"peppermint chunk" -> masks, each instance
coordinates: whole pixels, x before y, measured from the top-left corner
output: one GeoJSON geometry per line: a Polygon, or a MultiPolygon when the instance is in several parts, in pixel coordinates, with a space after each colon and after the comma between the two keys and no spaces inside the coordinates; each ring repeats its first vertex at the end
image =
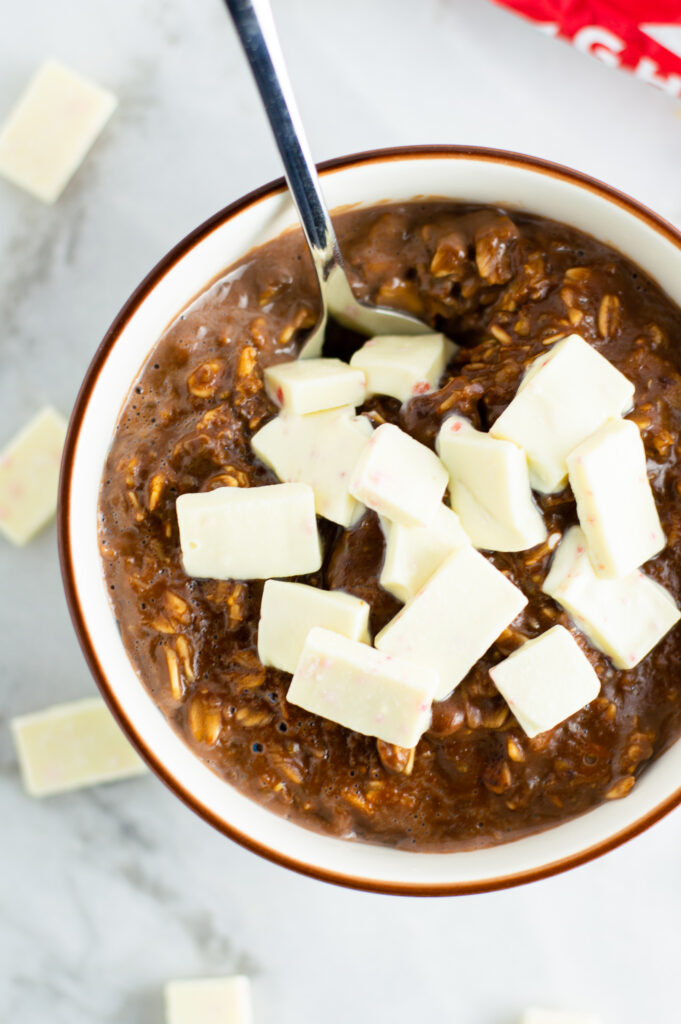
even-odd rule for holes
{"type": "Polygon", "coordinates": [[[24,545],[55,515],[61,457],[67,426],[66,421],[53,409],[45,408],[34,417],[0,454],[0,531],[16,545],[24,545]]]}
{"type": "Polygon", "coordinates": [[[46,203],[53,203],[60,195],[116,107],[117,99],[112,93],[51,59],[40,67],[12,112],[0,135],[0,174],[46,203]]]}
{"type": "Polygon", "coordinates": [[[659,584],[637,570],[616,580],[605,579],[597,576],[588,557],[586,537],[580,527],[574,526],[566,533],[554,556],[542,590],[562,606],[571,616],[575,624],[596,648],[609,656],[617,668],[627,670],[637,665],[680,619],[681,614],[672,596],[659,584]]]}
{"type": "Polygon", "coordinates": [[[575,496],[580,524],[586,536],[589,556],[597,575],[611,579],[624,577],[657,554],[666,544],[647,474],[645,451],[638,427],[631,421],[614,419],[607,422],[572,452],[568,459],[570,485],[575,496]]]}
{"type": "Polygon", "coordinates": [[[457,686],[476,662],[528,603],[524,594],[516,587],[483,556],[468,544],[450,555],[419,591],[376,637],[375,644],[380,651],[432,669],[440,677],[435,699],[442,700],[457,686]]]}
{"type": "Polygon", "coordinates": [[[120,729],[104,702],[99,698],[90,698],[51,707],[43,711],[16,718],[11,723],[15,744],[17,748],[24,785],[30,795],[40,797],[107,782],[115,781],[146,773],[146,768],[120,729]]]}
{"type": "Polygon", "coordinates": [[[250,982],[247,977],[237,975],[230,977],[171,981],[165,987],[166,1024],[253,1024],[250,982]]]}
{"type": "Polygon", "coordinates": [[[634,385],[579,335],[573,334],[553,346],[548,352],[531,363],[513,400],[489,430],[492,436],[513,442],[525,450],[528,460],[532,487],[540,492],[553,493],[563,489],[567,481],[567,458],[571,451],[602,425],[605,420],[628,411],[633,405],[634,385]]]}
{"type": "Polygon", "coordinates": [[[470,543],[470,539],[463,529],[456,513],[441,503],[429,527],[400,525],[382,517],[381,523],[386,540],[384,562],[379,581],[382,587],[403,603],[409,601],[448,556],[462,546],[470,543]]]}
{"type": "Polygon", "coordinates": [[[594,1014],[589,1013],[554,1010],[538,1008],[528,1008],[524,1013],[519,1024],[601,1024],[601,1018],[594,1014]]]}
{"type": "Polygon", "coordinates": [[[356,417],[352,406],[346,406],[338,409],[301,416],[283,414],[272,420],[252,438],[251,445],[256,454],[282,481],[303,482],[311,486],[314,492],[316,510],[319,515],[345,527],[353,525],[363,514],[365,508],[350,494],[349,485],[352,472],[374,429],[366,417],[356,417]]]}
{"type": "Polygon", "coordinates": [[[369,643],[368,623],[370,606],[366,601],[341,591],[326,591],[307,585],[270,579],[266,582],[263,593],[258,634],[258,653],[262,663],[290,673],[294,672],[308,634],[315,626],[323,627],[353,640],[369,643]]]}
{"type": "Polygon", "coordinates": [[[440,504],[448,481],[447,471],[435,453],[392,424],[386,423],[377,428],[357,462],[350,484],[350,493],[359,501],[395,522],[410,526],[428,526],[433,520],[440,504]]]}
{"type": "Polygon", "coordinates": [[[440,334],[429,334],[421,336],[382,336],[370,339],[351,357],[350,366],[364,371],[368,393],[392,396],[405,403],[412,397],[429,392],[436,388],[448,362],[457,350],[457,346],[440,334]]]}
{"type": "Polygon", "coordinates": [[[287,696],[289,702],[355,731],[407,748],[414,747],[430,723],[432,701],[437,685],[437,675],[431,668],[386,655],[365,644],[350,640],[329,630],[318,627],[310,630],[287,696]]]}
{"type": "Polygon", "coordinates": [[[176,505],[184,570],[190,577],[223,579],[252,579],[301,575],[313,572],[321,567],[322,556],[316,522],[313,490],[305,484],[287,483],[276,485],[248,488],[226,487],[207,492],[183,494],[177,500],[176,505]]]}
{"type": "Polygon", "coordinates": [[[484,432],[475,430],[467,420],[455,415],[444,421],[437,438],[437,451],[448,471],[450,479],[450,502],[475,547],[495,551],[521,551],[543,542],[548,537],[544,520],[532,497],[526,457],[523,450],[511,442],[497,439],[484,432]]]}
{"type": "Polygon", "coordinates": [[[588,660],[568,630],[558,624],[536,638],[525,643],[502,662],[490,669],[490,676],[529,738],[556,727],[593,700],[599,694],[600,682],[588,660]]]}
{"type": "Polygon", "coordinates": [[[264,376],[265,386],[268,396],[287,413],[301,415],[347,406],[357,406],[364,403],[366,392],[364,372],[352,368],[340,360],[331,358],[311,358],[276,364],[265,369],[264,376]]]}

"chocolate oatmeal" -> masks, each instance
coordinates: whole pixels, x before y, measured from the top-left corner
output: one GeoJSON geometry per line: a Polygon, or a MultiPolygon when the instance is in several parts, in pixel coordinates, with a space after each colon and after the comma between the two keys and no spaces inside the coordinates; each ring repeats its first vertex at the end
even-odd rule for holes
{"type": "MultiPolygon", "coordinates": [[[[260,663],[256,643],[263,580],[190,579],[182,567],[175,502],[181,493],[276,484],[278,478],[253,455],[250,438],[278,412],[262,386],[265,366],[295,358],[318,313],[315,285],[303,239],[297,230],[254,250],[207,288],[174,322],[152,350],[122,410],[105,468],[100,495],[100,546],[111,599],[129,657],[153,698],[186,742],[218,775],[271,810],[328,834],[430,852],[496,844],[545,828],[631,791],[639,775],[681,733],[680,628],[675,628],[634,668],[623,672],[590,644],[558,603],[541,591],[557,540],[578,520],[572,490],[535,496],[548,528],[548,541],[526,551],[485,554],[528,597],[528,604],[448,698],[433,704],[432,722],[415,749],[408,750],[353,732],[286,702],[291,675],[260,663]],[[491,680],[489,670],[527,641],[560,624],[569,629],[599,676],[600,695],[557,727],[529,739],[491,680]]],[[[436,389],[405,402],[374,395],[359,410],[376,425],[393,423],[432,449],[443,420],[455,413],[487,431],[511,402],[527,365],[564,337],[576,331],[635,385],[635,408],[628,416],[641,430],[666,546],[644,569],[678,600],[681,595],[681,473],[678,435],[681,422],[681,312],[636,265],[583,233],[530,215],[432,200],[383,206],[340,214],[335,222],[351,278],[359,296],[411,312],[459,344],[436,389]]],[[[318,519],[324,557],[321,570],[298,581],[355,595],[369,602],[372,637],[396,615],[402,604],[379,585],[385,542],[376,512],[368,511],[349,529],[318,519]]],[[[324,353],[347,360],[365,339],[330,323],[324,353]]]]}

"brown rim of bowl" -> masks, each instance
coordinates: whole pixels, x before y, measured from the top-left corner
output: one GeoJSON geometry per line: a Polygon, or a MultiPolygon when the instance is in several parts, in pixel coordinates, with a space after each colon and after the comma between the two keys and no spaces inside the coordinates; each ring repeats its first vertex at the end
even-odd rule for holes
{"type": "MultiPolygon", "coordinates": [[[[354,889],[393,895],[430,896],[465,895],[504,889],[549,877],[585,863],[610,851],[644,831],[681,803],[681,788],[633,823],[605,840],[577,853],[536,868],[478,881],[461,883],[398,883],[348,875],[299,861],[261,843],[222,820],[179,783],[140,736],[121,708],[99,662],[79,599],[73,570],[68,526],[71,481],[76,448],[84,414],[93,387],[104,363],[122,330],[146,297],[164,275],[199,242],[215,228],[264,198],[286,190],[284,179],[279,178],[249,193],[213,215],[192,231],[158,262],[125,303],[101,342],[84,377],[71,416],[62,459],[58,507],[58,541],[60,565],[68,607],[78,640],[92,674],[107,705],[130,741],[147,764],[175,795],[203,819],[225,835],[247,849],[277,864],[313,878],[354,889]]],[[[681,249],[681,233],[665,220],[637,201],[594,178],[559,164],[514,152],[469,146],[427,145],[371,150],[329,160],[319,164],[319,170],[323,173],[364,163],[427,158],[469,158],[519,166],[576,184],[609,200],[644,222],[681,249]]]]}

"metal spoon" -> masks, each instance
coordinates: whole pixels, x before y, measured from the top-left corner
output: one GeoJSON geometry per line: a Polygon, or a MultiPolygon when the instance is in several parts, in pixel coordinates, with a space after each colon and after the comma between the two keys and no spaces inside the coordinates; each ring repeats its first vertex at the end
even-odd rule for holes
{"type": "Polygon", "coordinates": [[[322,310],[320,318],[301,350],[301,357],[320,356],[328,314],[346,325],[368,334],[426,334],[431,329],[421,321],[405,313],[361,302],[354,296],[345,271],[337,240],[304,132],[276,32],[269,0],[225,0],[252,71],[284,165],[286,179],[308,243],[319,286],[322,310]]]}

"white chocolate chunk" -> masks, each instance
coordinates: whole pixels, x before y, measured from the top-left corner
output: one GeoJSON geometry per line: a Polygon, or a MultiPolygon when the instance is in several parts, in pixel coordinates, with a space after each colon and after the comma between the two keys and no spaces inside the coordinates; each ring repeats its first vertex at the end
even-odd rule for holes
{"type": "Polygon", "coordinates": [[[441,503],[430,526],[404,526],[381,517],[381,523],[386,540],[384,562],[379,581],[382,587],[403,603],[409,601],[449,555],[462,546],[470,543],[470,539],[463,529],[456,513],[441,503]]]}
{"type": "Polygon", "coordinates": [[[295,671],[307,636],[312,628],[319,626],[359,642],[369,643],[368,627],[370,604],[356,596],[339,591],[328,591],[302,584],[269,579],[266,583],[263,592],[258,633],[258,653],[262,663],[291,673],[295,671]]]}
{"type": "Polygon", "coordinates": [[[57,199],[77,169],[117,105],[117,99],[112,93],[53,60],[48,60],[40,67],[10,115],[0,134],[0,174],[44,202],[51,203],[57,199]]]}
{"type": "Polygon", "coordinates": [[[444,699],[462,680],[475,663],[528,603],[525,595],[471,545],[466,545],[448,557],[413,598],[384,628],[375,639],[375,645],[380,651],[433,669],[439,677],[436,700],[444,699]]]}
{"type": "Polygon", "coordinates": [[[489,430],[492,436],[513,442],[525,450],[529,464],[531,485],[534,489],[546,493],[555,493],[565,486],[567,478],[567,457],[571,451],[597,429],[607,419],[628,411],[633,405],[634,385],[579,335],[573,334],[559,342],[531,364],[513,400],[489,430]]]}
{"type": "Polygon", "coordinates": [[[365,379],[362,371],[351,367],[341,360],[332,358],[296,359],[269,367],[264,370],[265,389],[270,398],[288,414],[303,415],[338,408],[342,406],[359,406],[364,402],[366,395],[365,379]]]}
{"type": "Polygon", "coordinates": [[[55,515],[61,457],[67,426],[63,417],[49,407],[37,414],[0,454],[0,532],[17,545],[24,545],[55,515]]]}
{"type": "Polygon", "coordinates": [[[120,729],[104,702],[98,698],[89,698],[55,706],[11,720],[11,724],[25,788],[32,796],[41,797],[102,783],[116,781],[145,773],[147,769],[120,729]]]}
{"type": "Polygon", "coordinates": [[[490,670],[490,676],[524,730],[530,738],[555,727],[580,710],[598,695],[600,688],[598,676],[570,632],[558,624],[531,641],[526,642],[508,657],[490,670]]]}
{"type": "Polygon", "coordinates": [[[475,430],[467,420],[457,415],[448,418],[443,424],[438,435],[436,448],[450,476],[450,502],[475,547],[495,551],[522,551],[541,543],[548,537],[544,520],[532,497],[526,457],[523,450],[511,442],[497,439],[484,432],[475,430]]]}
{"type": "Polygon", "coordinates": [[[318,627],[310,630],[286,698],[291,703],[357,732],[408,748],[414,747],[430,724],[432,700],[437,686],[437,674],[426,666],[389,656],[365,644],[350,640],[326,629],[318,627]]]}
{"type": "Polygon", "coordinates": [[[436,388],[447,364],[458,348],[441,334],[428,334],[421,336],[383,336],[372,338],[353,354],[349,365],[364,371],[368,393],[388,395],[405,402],[414,396],[424,394],[436,388]]]}
{"type": "Polygon", "coordinates": [[[182,494],[177,500],[176,505],[184,569],[188,576],[221,579],[252,579],[303,575],[320,569],[322,557],[315,515],[313,491],[307,484],[285,483],[276,485],[249,488],[225,487],[206,492],[182,494]]]}
{"type": "Polygon", "coordinates": [[[580,1012],[555,1010],[534,1007],[526,1009],[519,1024],[601,1024],[601,1018],[595,1014],[580,1012]]]}
{"type": "Polygon", "coordinates": [[[580,524],[586,536],[589,556],[597,575],[611,579],[626,576],[662,550],[666,543],[647,474],[646,455],[638,427],[629,420],[614,419],[608,421],[570,454],[568,461],[570,483],[576,500],[580,524]]]}
{"type": "Polygon", "coordinates": [[[284,481],[306,483],[313,488],[317,514],[346,527],[353,525],[363,514],[365,508],[350,494],[349,485],[352,472],[373,431],[370,421],[364,416],[355,417],[353,406],[346,406],[338,409],[301,416],[282,414],[272,420],[253,436],[251,444],[256,455],[284,481]]]}
{"type": "Polygon", "coordinates": [[[350,484],[350,493],[359,501],[395,522],[410,526],[428,526],[433,520],[440,504],[448,481],[447,471],[435,453],[392,424],[385,423],[377,428],[358,460],[350,484]]]}
{"type": "Polygon", "coordinates": [[[166,1024],[252,1024],[253,1019],[250,980],[244,976],[235,975],[231,977],[217,978],[207,978],[171,981],[165,987],[166,1024]]]}
{"type": "Polygon", "coordinates": [[[542,589],[568,612],[576,625],[596,648],[610,657],[617,668],[627,670],[637,665],[681,618],[681,613],[672,597],[665,588],[638,570],[616,580],[605,579],[597,576],[588,557],[586,537],[580,527],[574,526],[566,533],[555,554],[542,589]]]}

